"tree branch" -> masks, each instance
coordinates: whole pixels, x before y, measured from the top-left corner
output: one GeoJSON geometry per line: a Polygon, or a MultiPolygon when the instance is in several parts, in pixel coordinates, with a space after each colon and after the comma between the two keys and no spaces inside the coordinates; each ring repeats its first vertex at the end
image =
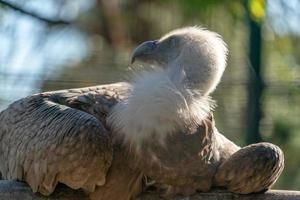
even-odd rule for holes
{"type": "Polygon", "coordinates": [[[19,12],[23,14],[31,17],[40,21],[47,23],[51,25],[57,25],[62,24],[66,25],[71,23],[63,20],[50,19],[33,12],[25,9],[6,1],[0,0],[0,5],[4,5],[3,6],[11,9],[15,11],[19,12]]]}

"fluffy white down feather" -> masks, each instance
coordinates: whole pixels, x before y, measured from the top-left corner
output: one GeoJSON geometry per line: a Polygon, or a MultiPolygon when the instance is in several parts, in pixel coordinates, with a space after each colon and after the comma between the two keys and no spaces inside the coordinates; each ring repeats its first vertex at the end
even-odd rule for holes
{"type": "Polygon", "coordinates": [[[138,76],[132,84],[132,91],[126,100],[116,105],[113,110],[108,119],[109,123],[117,133],[124,135],[125,142],[139,146],[148,137],[157,137],[161,143],[166,135],[171,134],[176,131],[182,130],[196,123],[201,123],[202,120],[208,116],[214,105],[214,103],[209,96],[201,96],[200,91],[183,88],[179,88],[174,85],[165,71],[161,70],[156,70],[149,72],[144,72],[138,76]]]}

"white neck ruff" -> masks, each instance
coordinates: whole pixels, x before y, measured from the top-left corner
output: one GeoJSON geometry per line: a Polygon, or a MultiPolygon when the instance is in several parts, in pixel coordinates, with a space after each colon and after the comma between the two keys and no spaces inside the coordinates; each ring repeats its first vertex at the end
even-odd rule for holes
{"type": "Polygon", "coordinates": [[[144,140],[155,135],[163,144],[163,139],[169,134],[183,130],[197,124],[201,124],[202,120],[208,117],[208,116],[214,107],[214,101],[208,96],[201,96],[201,92],[194,89],[180,88],[173,83],[165,71],[152,71],[150,72],[144,72],[138,76],[135,81],[131,85],[132,89],[131,92],[126,99],[115,106],[108,118],[108,122],[117,133],[123,135],[126,143],[129,142],[130,144],[140,146],[144,140]]]}

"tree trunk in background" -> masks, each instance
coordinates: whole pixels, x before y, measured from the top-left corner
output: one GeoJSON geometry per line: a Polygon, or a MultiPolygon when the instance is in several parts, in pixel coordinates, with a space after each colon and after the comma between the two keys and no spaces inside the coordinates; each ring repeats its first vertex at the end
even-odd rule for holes
{"type": "Polygon", "coordinates": [[[104,24],[104,30],[107,31],[107,35],[110,43],[114,51],[115,50],[120,51],[126,47],[130,43],[127,35],[127,31],[125,26],[126,24],[122,15],[122,8],[121,10],[119,1],[115,0],[97,0],[97,4],[99,8],[100,12],[102,12],[104,19],[102,23],[104,24]]]}
{"type": "Polygon", "coordinates": [[[248,78],[248,86],[247,109],[247,121],[246,119],[247,124],[246,143],[248,144],[260,142],[262,140],[259,128],[262,110],[261,109],[261,98],[263,91],[263,80],[261,72],[261,52],[262,46],[261,23],[253,18],[251,15],[248,1],[245,1],[246,3],[247,16],[249,25],[249,57],[248,78]]]}

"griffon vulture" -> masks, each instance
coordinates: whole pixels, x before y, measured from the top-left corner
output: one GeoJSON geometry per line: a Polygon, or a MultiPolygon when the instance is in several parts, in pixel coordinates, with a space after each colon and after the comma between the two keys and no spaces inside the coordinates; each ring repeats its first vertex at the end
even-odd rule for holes
{"type": "Polygon", "coordinates": [[[0,171],[4,179],[26,181],[33,191],[48,195],[52,193],[58,183],[62,183],[74,189],[80,188],[89,193],[91,199],[109,200],[132,199],[141,192],[143,185],[143,176],[155,181],[155,186],[167,188],[167,193],[189,195],[197,191],[208,191],[214,186],[223,186],[232,192],[245,194],[267,190],[276,180],[283,170],[283,154],[279,147],[269,143],[258,143],[241,148],[220,134],[215,126],[212,114],[214,102],[209,96],[219,83],[226,65],[227,47],[218,34],[198,27],[187,27],[175,30],[163,36],[158,40],[144,42],[133,51],[132,62],[137,60],[149,65],[157,66],[155,70],[140,73],[130,84],[124,82],[85,88],[40,93],[19,100],[13,103],[5,110],[0,113],[0,171]]]}

